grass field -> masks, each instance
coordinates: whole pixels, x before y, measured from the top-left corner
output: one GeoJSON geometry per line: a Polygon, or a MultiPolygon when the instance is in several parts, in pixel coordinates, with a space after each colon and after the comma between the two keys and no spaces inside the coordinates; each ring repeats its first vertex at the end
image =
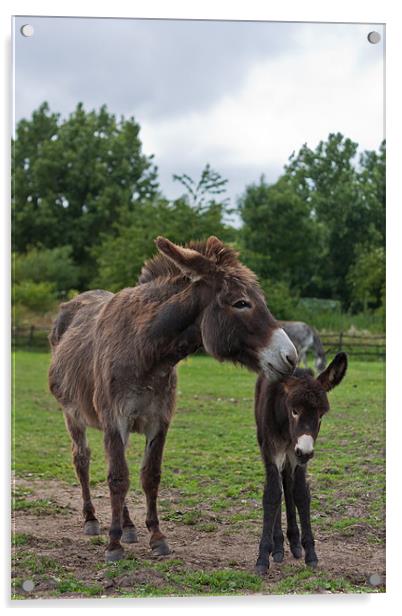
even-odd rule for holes
{"type": "Polygon", "coordinates": [[[103,558],[109,514],[102,435],[89,429],[89,440],[92,453],[91,476],[95,506],[100,515],[104,535],[93,538],[82,536],[80,492],[71,462],[69,437],[66,432],[62,414],[47,390],[48,353],[16,351],[15,356],[15,398],[13,428],[14,508],[13,537],[13,598],[18,599],[33,597],[119,597],[210,594],[368,592],[383,592],[385,524],[385,461],[384,366],[382,362],[351,362],[345,381],[330,395],[332,409],[323,422],[314,457],[309,466],[312,495],[312,522],[317,541],[319,568],[313,571],[291,557],[287,548],[283,565],[273,564],[264,580],[253,573],[262,517],[261,501],[264,477],[255,435],[253,408],[254,375],[230,365],[222,365],[207,357],[198,356],[180,364],[177,411],[169,432],[164,458],[160,504],[160,519],[174,553],[168,558],[152,559],[147,544],[148,538],[144,523],[144,500],[139,483],[139,470],[144,442],[140,435],[132,435],[128,453],[131,472],[130,507],[140,533],[140,542],[126,547],[127,559],[112,565],[104,565],[103,558]],[[21,588],[25,579],[34,582],[33,592],[26,592],[21,588]],[[381,583],[371,586],[367,579],[374,574],[380,576],[381,583]]]}

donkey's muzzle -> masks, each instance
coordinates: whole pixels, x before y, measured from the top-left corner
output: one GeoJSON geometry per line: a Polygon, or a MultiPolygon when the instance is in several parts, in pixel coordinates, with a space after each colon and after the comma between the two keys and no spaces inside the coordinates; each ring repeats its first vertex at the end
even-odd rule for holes
{"type": "Polygon", "coordinates": [[[282,328],[275,329],[267,346],[261,350],[259,354],[260,368],[267,378],[272,382],[286,377],[292,374],[297,364],[298,358],[296,350],[293,344],[282,328]]]}

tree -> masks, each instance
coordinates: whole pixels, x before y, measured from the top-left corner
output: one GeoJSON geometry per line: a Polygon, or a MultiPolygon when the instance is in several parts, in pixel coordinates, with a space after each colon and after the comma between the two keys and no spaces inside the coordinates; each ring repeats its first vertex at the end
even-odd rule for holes
{"type": "Polygon", "coordinates": [[[94,254],[97,260],[98,268],[98,273],[92,285],[116,291],[125,287],[135,285],[144,261],[155,254],[154,240],[159,235],[164,235],[174,242],[182,244],[191,240],[204,239],[211,235],[217,235],[224,240],[232,239],[231,231],[223,223],[220,209],[212,207],[208,209],[199,210],[191,207],[186,199],[179,199],[173,202],[157,198],[154,202],[147,202],[140,205],[135,212],[126,213],[115,226],[115,235],[104,235],[102,243],[94,249],[94,254]]]}
{"type": "Polygon", "coordinates": [[[111,232],[122,208],[132,212],[138,204],[155,197],[158,193],[155,168],[150,157],[144,156],[139,135],[140,128],[133,118],[117,120],[104,106],[98,111],[85,112],[82,104],[78,104],[76,109],[65,121],[57,114],[51,113],[46,102],[33,113],[31,120],[21,120],[17,127],[16,138],[13,144],[13,236],[14,250],[21,252],[40,245],[46,248],[70,245],[75,263],[81,267],[80,286],[85,286],[94,274],[94,261],[92,255],[92,247],[97,244],[102,233],[111,232]]]}
{"type": "Polygon", "coordinates": [[[356,258],[356,247],[362,244],[369,245],[377,245],[383,241],[384,215],[381,204],[385,177],[385,144],[379,154],[367,152],[360,157],[360,170],[356,161],[358,144],[338,133],[329,135],[327,141],[321,141],[314,151],[304,145],[297,155],[293,155],[285,171],[293,185],[294,190],[309,207],[312,215],[320,223],[323,230],[325,250],[321,258],[323,279],[321,296],[342,300],[344,307],[348,307],[351,300],[350,289],[346,283],[346,276],[356,258]]]}
{"type": "Polygon", "coordinates": [[[258,184],[249,185],[239,201],[239,210],[243,222],[242,235],[246,260],[261,278],[279,282],[285,282],[294,292],[313,293],[320,281],[320,274],[318,264],[318,256],[321,250],[321,229],[312,215],[308,204],[297,193],[286,177],[282,177],[275,184],[269,185],[262,176],[258,184]]]}
{"type": "Polygon", "coordinates": [[[213,171],[208,163],[201,173],[198,183],[186,174],[177,175],[173,174],[173,179],[181,183],[186,190],[185,197],[192,207],[200,211],[219,205],[223,210],[227,208],[229,200],[227,197],[222,199],[217,199],[215,196],[225,194],[228,180],[223,178],[219,172],[213,171]]]}
{"type": "Polygon", "coordinates": [[[60,298],[65,297],[67,290],[78,287],[79,275],[79,269],[74,263],[72,259],[72,250],[71,246],[63,246],[52,249],[47,249],[33,248],[26,253],[15,253],[13,261],[13,277],[14,283],[19,284],[29,281],[29,282],[38,283],[44,282],[49,283],[60,298]]]}
{"type": "Polygon", "coordinates": [[[360,246],[356,260],[351,267],[347,276],[347,282],[350,288],[353,308],[356,310],[362,310],[365,312],[370,308],[380,308],[385,299],[385,251],[384,246],[369,249],[367,246],[360,246]]]}

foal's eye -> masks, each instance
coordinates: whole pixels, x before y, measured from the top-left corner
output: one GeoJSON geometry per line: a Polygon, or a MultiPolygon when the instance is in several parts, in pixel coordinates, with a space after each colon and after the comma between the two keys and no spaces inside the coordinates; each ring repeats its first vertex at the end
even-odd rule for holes
{"type": "Polygon", "coordinates": [[[240,300],[236,302],[231,306],[237,309],[240,309],[251,308],[251,304],[245,300],[240,300]]]}
{"type": "Polygon", "coordinates": [[[295,419],[296,418],[299,416],[299,412],[297,410],[293,409],[292,410],[292,415],[295,419]]]}

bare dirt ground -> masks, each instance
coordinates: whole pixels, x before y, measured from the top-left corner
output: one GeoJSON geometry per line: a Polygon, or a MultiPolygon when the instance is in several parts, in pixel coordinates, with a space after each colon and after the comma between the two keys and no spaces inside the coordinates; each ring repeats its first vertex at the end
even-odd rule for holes
{"type": "MultiPolygon", "coordinates": [[[[163,585],[163,577],[160,571],[147,568],[141,569],[110,579],[103,563],[105,544],[95,544],[93,539],[83,535],[82,528],[80,488],[54,480],[46,481],[17,479],[15,485],[22,490],[27,488],[33,491],[26,500],[45,499],[60,506],[60,511],[42,514],[29,508],[15,511],[13,516],[12,530],[27,536],[26,542],[13,548],[16,559],[12,575],[22,581],[25,571],[18,564],[27,553],[54,561],[72,576],[86,584],[98,583],[104,589],[103,594],[107,596],[119,596],[122,591],[129,592],[132,579],[156,586],[163,585]]],[[[257,550],[260,521],[251,521],[246,528],[239,530],[238,525],[233,530],[229,524],[220,524],[214,532],[201,532],[195,527],[164,519],[162,514],[162,526],[173,552],[167,559],[183,559],[186,568],[193,571],[214,571],[227,568],[253,573],[257,550]]],[[[316,545],[319,562],[318,570],[330,577],[345,578],[354,585],[366,584],[370,575],[376,574],[385,580],[385,551],[383,545],[367,542],[363,524],[361,529],[355,527],[353,536],[345,538],[339,534],[324,534],[315,528],[316,545]]],[[[148,544],[149,539],[145,523],[145,507],[144,498],[140,497],[135,507],[131,507],[132,516],[136,524],[139,537],[138,543],[125,546],[126,553],[149,562],[152,557],[148,544]]],[[[296,571],[305,568],[304,560],[295,562],[285,541],[285,558],[282,564],[272,563],[262,587],[262,592],[269,592],[270,585],[284,578],[283,568],[289,576],[289,565],[296,571]]],[[[105,540],[107,536],[110,508],[107,485],[98,485],[92,489],[94,503],[105,540]]],[[[52,575],[36,582],[30,598],[55,596],[57,572],[52,580],[52,575]]],[[[161,499],[172,499],[174,503],[177,496],[161,489],[161,499]]],[[[84,596],[79,592],[64,592],[63,597],[84,596]]],[[[15,592],[23,596],[24,591],[18,592],[18,581],[15,592]]]]}

